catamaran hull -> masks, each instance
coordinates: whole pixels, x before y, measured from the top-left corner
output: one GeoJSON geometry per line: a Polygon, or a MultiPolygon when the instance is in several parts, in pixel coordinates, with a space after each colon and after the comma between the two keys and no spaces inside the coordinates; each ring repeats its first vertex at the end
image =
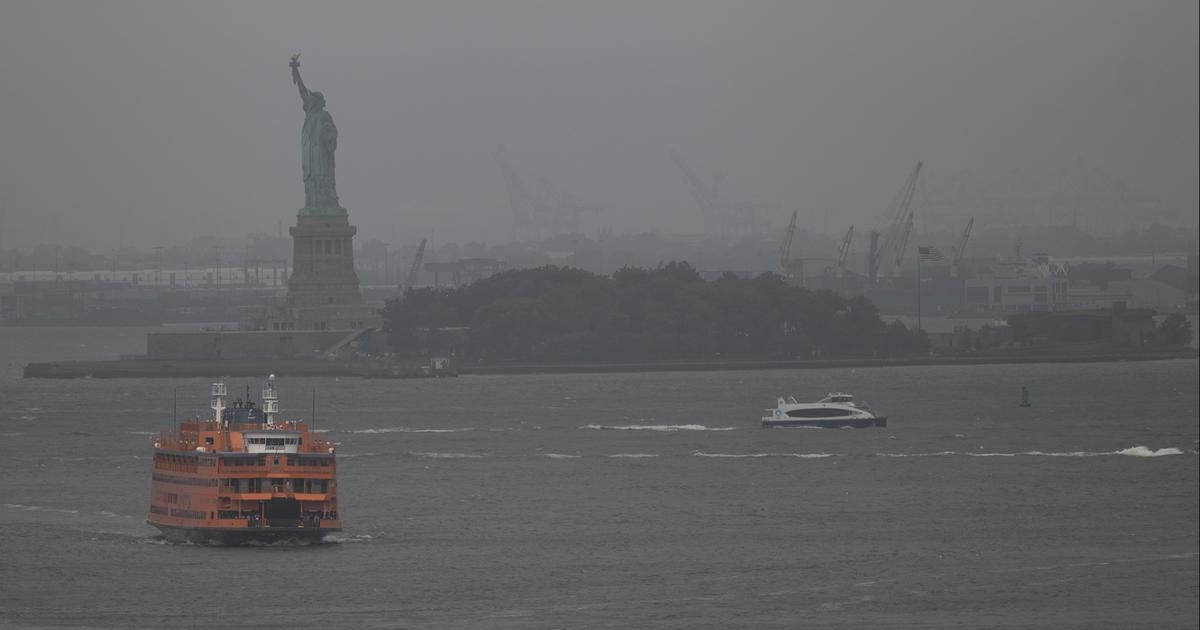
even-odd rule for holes
{"type": "Polygon", "coordinates": [[[870,418],[839,418],[817,419],[783,418],[779,419],[773,418],[763,418],[762,423],[762,428],[789,427],[836,428],[856,428],[887,427],[887,417],[872,417],[870,418]]]}
{"type": "Polygon", "coordinates": [[[294,528],[282,527],[260,528],[194,528],[170,526],[148,522],[160,530],[164,539],[171,542],[226,545],[263,544],[282,542],[320,543],[326,535],[339,532],[341,528],[294,528]]]}

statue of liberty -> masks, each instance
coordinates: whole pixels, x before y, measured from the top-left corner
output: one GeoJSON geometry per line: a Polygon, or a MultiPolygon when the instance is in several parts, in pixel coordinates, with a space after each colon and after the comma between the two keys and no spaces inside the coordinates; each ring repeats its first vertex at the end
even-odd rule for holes
{"type": "Polygon", "coordinates": [[[306,116],[302,128],[302,167],[305,190],[305,205],[300,214],[342,214],[346,211],[340,207],[336,191],[335,174],[335,153],[337,142],[337,129],[330,114],[325,109],[325,99],[321,92],[308,90],[299,74],[299,54],[294,54],[290,63],[293,81],[298,87],[306,116]]]}

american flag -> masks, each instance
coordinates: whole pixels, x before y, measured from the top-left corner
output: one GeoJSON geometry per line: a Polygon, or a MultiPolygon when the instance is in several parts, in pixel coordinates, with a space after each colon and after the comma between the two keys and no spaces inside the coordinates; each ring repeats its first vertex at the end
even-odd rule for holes
{"type": "Polygon", "coordinates": [[[935,247],[930,247],[922,246],[918,248],[918,258],[922,261],[940,261],[944,259],[944,256],[940,250],[935,247]]]}

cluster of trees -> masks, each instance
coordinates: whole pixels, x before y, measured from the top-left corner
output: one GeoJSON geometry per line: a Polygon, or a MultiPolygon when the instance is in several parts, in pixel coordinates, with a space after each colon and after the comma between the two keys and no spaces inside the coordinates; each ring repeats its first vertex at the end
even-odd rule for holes
{"type": "Polygon", "coordinates": [[[902,322],[884,325],[874,304],[862,297],[846,299],[830,291],[813,291],[788,285],[781,276],[769,273],[748,279],[729,274],[708,282],[688,263],[674,262],[655,269],[625,268],[608,277],[573,268],[550,266],[505,272],[467,286],[447,291],[410,290],[403,299],[389,301],[384,311],[385,325],[397,354],[410,355],[416,351],[419,331],[469,326],[469,358],[490,361],[582,361],[693,360],[721,358],[788,359],[822,357],[896,356],[927,351],[928,342],[923,333],[909,331],[902,322]]]}
{"type": "Polygon", "coordinates": [[[1155,330],[1154,341],[1161,345],[1169,347],[1183,347],[1189,345],[1194,337],[1190,321],[1183,314],[1173,313],[1158,324],[1155,330]]]}

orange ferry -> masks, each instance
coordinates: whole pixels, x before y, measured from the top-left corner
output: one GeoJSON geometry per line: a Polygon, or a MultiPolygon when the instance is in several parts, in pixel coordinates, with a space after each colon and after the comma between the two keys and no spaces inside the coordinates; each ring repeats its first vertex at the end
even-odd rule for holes
{"type": "Polygon", "coordinates": [[[148,523],[160,529],[167,540],[235,544],[258,541],[297,540],[316,541],[342,528],[337,506],[335,446],[302,421],[284,421],[279,418],[279,403],[272,374],[263,387],[260,407],[250,400],[237,400],[227,407],[225,383],[214,383],[211,388],[212,418],[183,421],[178,428],[159,434],[155,443],[148,523]]]}

